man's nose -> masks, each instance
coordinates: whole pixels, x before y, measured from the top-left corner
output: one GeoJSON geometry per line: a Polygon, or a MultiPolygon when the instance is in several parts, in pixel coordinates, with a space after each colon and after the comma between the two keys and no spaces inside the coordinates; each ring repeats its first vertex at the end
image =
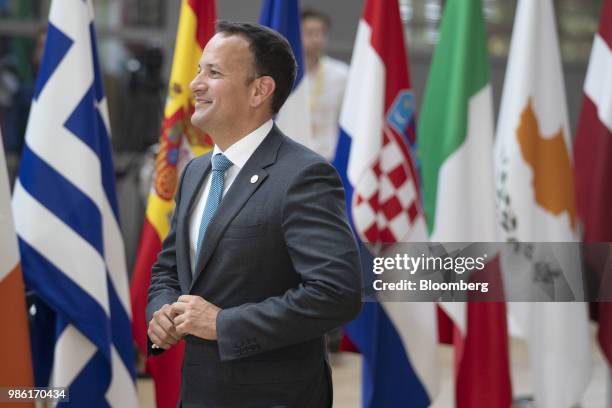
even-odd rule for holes
{"type": "Polygon", "coordinates": [[[201,90],[205,89],[206,85],[205,77],[202,73],[198,73],[194,79],[190,82],[189,87],[192,92],[196,92],[197,90],[201,90]]]}

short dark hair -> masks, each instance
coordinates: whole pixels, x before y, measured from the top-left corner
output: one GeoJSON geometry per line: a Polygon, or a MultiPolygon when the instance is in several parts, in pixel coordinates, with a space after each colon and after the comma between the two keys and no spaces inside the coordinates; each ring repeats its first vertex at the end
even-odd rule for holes
{"type": "Polygon", "coordinates": [[[304,8],[301,14],[301,20],[303,21],[309,18],[317,19],[324,23],[326,29],[329,30],[331,27],[331,18],[326,14],[320,11],[310,8],[304,8]]]}
{"type": "Polygon", "coordinates": [[[249,42],[254,61],[255,75],[251,80],[261,76],[269,76],[274,79],[276,87],[272,99],[271,109],[273,114],[277,114],[288,97],[292,90],[297,72],[297,63],[289,42],[279,33],[267,27],[257,24],[250,23],[232,22],[223,20],[216,23],[216,32],[232,35],[241,35],[249,42]]]}

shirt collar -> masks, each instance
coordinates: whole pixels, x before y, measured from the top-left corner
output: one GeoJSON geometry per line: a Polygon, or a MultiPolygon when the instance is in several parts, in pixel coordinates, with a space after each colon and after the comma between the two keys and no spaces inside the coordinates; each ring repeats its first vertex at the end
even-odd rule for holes
{"type": "Polygon", "coordinates": [[[259,127],[233,144],[224,152],[215,144],[213,151],[213,156],[219,153],[223,153],[232,163],[240,169],[245,165],[248,160],[268,134],[273,126],[273,120],[269,119],[259,127]]]}

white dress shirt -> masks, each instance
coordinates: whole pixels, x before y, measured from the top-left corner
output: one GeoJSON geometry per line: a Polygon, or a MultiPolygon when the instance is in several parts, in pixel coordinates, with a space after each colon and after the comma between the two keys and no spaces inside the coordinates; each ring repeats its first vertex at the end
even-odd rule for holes
{"type": "Polygon", "coordinates": [[[306,73],[310,87],[310,101],[313,143],[310,147],[329,161],[334,158],[339,132],[338,125],[348,72],[348,65],[342,62],[324,55],[319,62],[316,72],[306,73]]]}
{"type": "MultiPolygon", "coordinates": [[[[225,177],[223,196],[225,195],[240,171],[273,127],[273,120],[270,119],[252,132],[232,145],[224,152],[215,144],[213,151],[213,156],[219,153],[223,153],[233,164],[226,172],[225,177]]],[[[201,220],[209,193],[211,182],[210,172],[209,172],[198,195],[194,208],[190,216],[189,229],[190,258],[192,273],[194,272],[196,260],[196,248],[201,220]]]]}

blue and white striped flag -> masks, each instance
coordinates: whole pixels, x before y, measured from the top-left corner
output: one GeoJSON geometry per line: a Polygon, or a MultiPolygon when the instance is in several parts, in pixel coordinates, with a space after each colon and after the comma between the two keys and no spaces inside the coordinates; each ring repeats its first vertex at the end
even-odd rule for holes
{"type": "Polygon", "coordinates": [[[298,0],[263,0],[259,23],[275,30],[284,36],[290,43],[298,65],[297,73],[293,89],[290,95],[275,119],[276,124],[284,133],[300,143],[312,149],[315,147],[312,130],[310,111],[310,90],[308,81],[305,75],[305,62],[301,40],[300,8],[298,0]]]}
{"type": "MultiPolygon", "coordinates": [[[[55,312],[55,324],[49,338],[34,338],[34,343],[52,342],[52,364],[48,386],[69,387],[70,402],[73,406],[128,407],[138,406],[134,380],[133,349],[130,331],[130,315],[125,257],[119,225],[107,111],[97,54],[91,0],[52,1],[50,12],[46,45],[33,100],[26,135],[26,141],[14,194],[13,205],[26,285],[35,291],[38,297],[55,312]]],[[[34,359],[37,381],[41,384],[44,361],[35,355],[34,359]]],[[[33,333],[42,333],[35,326],[33,333]]]]}

